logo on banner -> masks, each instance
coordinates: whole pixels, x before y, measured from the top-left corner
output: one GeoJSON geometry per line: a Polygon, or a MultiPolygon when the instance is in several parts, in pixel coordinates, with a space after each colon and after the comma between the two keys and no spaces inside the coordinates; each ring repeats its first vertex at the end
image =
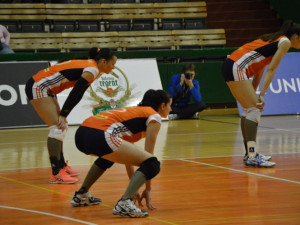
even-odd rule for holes
{"type": "Polygon", "coordinates": [[[109,75],[104,73],[100,74],[99,78],[92,83],[89,90],[90,92],[90,96],[89,100],[97,103],[96,105],[92,105],[93,107],[93,114],[95,114],[108,110],[116,108],[123,107],[129,99],[133,97],[131,93],[135,86],[130,86],[128,79],[124,72],[120,68],[116,67],[109,75]]]}

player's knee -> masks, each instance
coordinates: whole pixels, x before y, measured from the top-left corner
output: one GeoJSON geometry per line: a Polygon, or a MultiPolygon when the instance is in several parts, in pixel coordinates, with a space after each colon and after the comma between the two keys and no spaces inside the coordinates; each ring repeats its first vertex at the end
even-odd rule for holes
{"type": "Polygon", "coordinates": [[[50,131],[48,137],[58,139],[56,140],[62,141],[63,141],[63,140],[65,137],[67,131],[66,129],[63,131],[60,129],[55,125],[49,127],[50,129],[50,131]]]}
{"type": "Polygon", "coordinates": [[[143,162],[138,170],[138,171],[142,172],[145,176],[147,180],[149,180],[155,177],[160,171],[160,163],[157,159],[156,157],[151,157],[143,162]]]}
{"type": "Polygon", "coordinates": [[[254,122],[259,123],[260,121],[261,113],[259,109],[255,107],[252,107],[247,109],[246,118],[247,119],[254,122]]]}
{"type": "Polygon", "coordinates": [[[95,160],[94,164],[95,162],[95,166],[96,165],[100,168],[105,171],[109,168],[115,163],[108,160],[101,158],[97,158],[99,159],[95,160]]]}

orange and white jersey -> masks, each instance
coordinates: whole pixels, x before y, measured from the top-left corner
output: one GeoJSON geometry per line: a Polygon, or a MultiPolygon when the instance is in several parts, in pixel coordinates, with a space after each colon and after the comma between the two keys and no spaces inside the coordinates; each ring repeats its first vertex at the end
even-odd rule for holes
{"type": "Polygon", "coordinates": [[[135,107],[129,107],[119,108],[107,111],[102,112],[88,118],[83,122],[81,126],[102,130],[114,136],[119,137],[129,142],[133,143],[139,140],[144,137],[148,124],[152,121],[156,121],[161,123],[161,116],[151,107],[146,107],[139,106],[135,107]]]}
{"type": "Polygon", "coordinates": [[[290,40],[285,36],[281,36],[276,40],[272,42],[264,41],[260,39],[250,42],[244,45],[232,53],[228,58],[235,62],[234,66],[233,71],[237,71],[236,76],[242,76],[234,79],[239,80],[247,79],[247,77],[243,78],[243,74],[246,74],[249,78],[256,75],[263,71],[266,66],[269,65],[280,44],[286,40],[290,40]]]}
{"type": "Polygon", "coordinates": [[[95,60],[89,59],[91,60],[71,60],[62,62],[40,71],[32,77],[34,79],[35,83],[33,87],[40,90],[40,93],[47,93],[51,95],[60,93],[64,90],[74,86],[76,82],[81,76],[83,72],[88,72],[92,73],[95,80],[100,74],[99,70],[95,60]]]}

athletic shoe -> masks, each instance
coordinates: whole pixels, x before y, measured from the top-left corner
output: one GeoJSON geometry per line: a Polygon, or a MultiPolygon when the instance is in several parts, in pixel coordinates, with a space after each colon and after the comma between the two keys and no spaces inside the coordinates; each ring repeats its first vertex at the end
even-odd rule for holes
{"type": "Polygon", "coordinates": [[[178,115],[176,114],[169,114],[168,117],[169,120],[174,120],[178,119],[178,115]]]}
{"type": "MultiPolygon", "coordinates": [[[[260,157],[265,161],[270,161],[272,158],[272,156],[268,156],[258,153],[255,155],[260,157]]],[[[247,155],[245,155],[243,159],[244,162],[248,160],[249,156],[247,155]]]]}
{"type": "Polygon", "coordinates": [[[192,117],[194,119],[200,119],[200,115],[197,111],[192,117]]]}
{"type": "Polygon", "coordinates": [[[128,216],[133,218],[142,217],[146,217],[150,214],[148,212],[140,209],[136,206],[132,200],[133,199],[128,199],[124,200],[119,200],[114,209],[113,210],[113,214],[115,215],[128,216]]]}
{"type": "Polygon", "coordinates": [[[248,158],[244,163],[246,167],[274,167],[276,164],[277,163],[263,160],[261,156],[259,155],[258,155],[253,159],[248,158]]]}
{"type": "Polygon", "coordinates": [[[65,171],[64,169],[61,169],[57,175],[53,175],[53,173],[50,178],[49,183],[66,184],[72,184],[77,182],[78,180],[78,179],[70,177],[65,171]]]}
{"type": "Polygon", "coordinates": [[[99,204],[103,201],[102,200],[98,198],[94,198],[89,192],[85,193],[83,193],[75,192],[73,199],[71,201],[71,205],[74,207],[83,206],[87,206],[99,204]]]}
{"type": "Polygon", "coordinates": [[[81,173],[80,172],[79,170],[75,170],[71,168],[72,167],[68,165],[68,161],[66,161],[66,167],[65,165],[64,169],[69,176],[77,176],[81,173]]]}

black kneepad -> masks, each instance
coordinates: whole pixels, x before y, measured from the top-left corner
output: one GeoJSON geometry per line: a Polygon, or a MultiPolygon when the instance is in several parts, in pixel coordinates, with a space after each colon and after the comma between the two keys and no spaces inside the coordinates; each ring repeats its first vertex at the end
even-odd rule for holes
{"type": "Polygon", "coordinates": [[[111,167],[111,166],[115,163],[108,160],[102,158],[98,158],[94,163],[103,170],[105,171],[107,169],[111,167]]]}
{"type": "Polygon", "coordinates": [[[142,172],[145,176],[147,180],[149,180],[155,177],[160,171],[160,163],[157,159],[156,157],[151,157],[143,162],[138,170],[138,171],[142,172]]]}

